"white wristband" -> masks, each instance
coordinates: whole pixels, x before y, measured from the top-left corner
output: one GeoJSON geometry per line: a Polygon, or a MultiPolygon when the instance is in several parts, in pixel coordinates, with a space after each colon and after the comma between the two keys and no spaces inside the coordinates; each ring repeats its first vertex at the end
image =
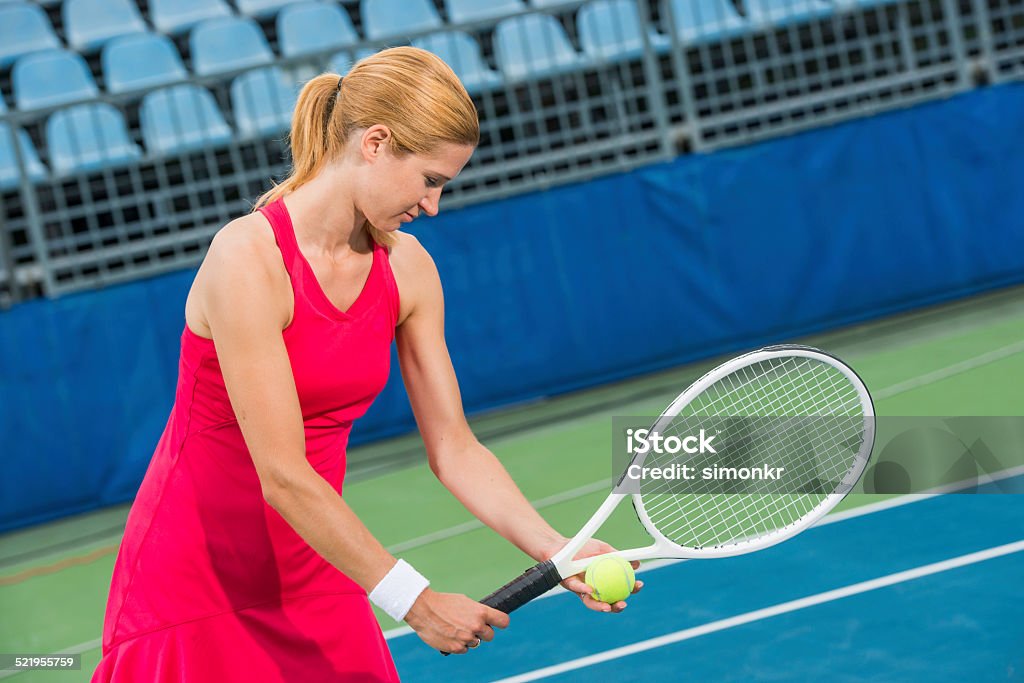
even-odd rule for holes
{"type": "Polygon", "coordinates": [[[423,590],[429,586],[429,581],[404,560],[399,559],[393,567],[369,594],[370,601],[385,612],[396,621],[402,621],[423,590]]]}

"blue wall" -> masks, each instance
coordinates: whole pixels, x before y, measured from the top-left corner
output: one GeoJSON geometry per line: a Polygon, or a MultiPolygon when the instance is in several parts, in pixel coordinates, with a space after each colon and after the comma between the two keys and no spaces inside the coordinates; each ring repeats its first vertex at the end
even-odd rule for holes
{"type": "MultiPolygon", "coordinates": [[[[437,262],[446,289],[448,339],[468,411],[563,391],[852,322],[1024,280],[1024,135],[1024,85],[978,90],[958,98],[730,151],[687,157],[620,175],[443,214],[415,231],[437,262]]],[[[185,272],[51,301],[32,301],[0,315],[0,431],[4,476],[0,478],[0,530],[132,498],[173,401],[183,303],[194,272],[185,272]]],[[[415,426],[396,371],[386,391],[356,428],[353,442],[409,431],[415,426]]]]}

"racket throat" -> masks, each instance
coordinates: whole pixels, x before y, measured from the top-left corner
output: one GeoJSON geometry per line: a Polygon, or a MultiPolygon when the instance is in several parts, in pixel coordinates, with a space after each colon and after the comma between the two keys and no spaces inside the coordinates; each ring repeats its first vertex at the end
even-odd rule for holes
{"type": "MultiPolygon", "coordinates": [[[[559,570],[563,578],[579,572],[568,570],[569,565],[574,563],[573,559],[582,548],[595,534],[608,518],[619,503],[627,494],[612,493],[605,500],[600,507],[574,537],[561,549],[551,557],[551,561],[559,570]]],[[[584,562],[584,570],[589,562],[584,562]]]]}

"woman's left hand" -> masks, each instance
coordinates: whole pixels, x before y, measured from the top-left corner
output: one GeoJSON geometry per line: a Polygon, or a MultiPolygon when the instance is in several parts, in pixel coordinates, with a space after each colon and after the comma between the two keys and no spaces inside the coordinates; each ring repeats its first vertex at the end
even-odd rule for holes
{"type": "MultiPolygon", "coordinates": [[[[595,600],[591,595],[593,588],[584,582],[585,571],[565,579],[560,583],[564,588],[578,595],[585,606],[593,611],[618,613],[625,609],[627,604],[624,600],[611,604],[595,600]]],[[[577,560],[609,553],[615,552],[615,548],[604,542],[596,539],[590,539],[575,556],[577,560]]],[[[637,580],[632,591],[633,595],[643,587],[643,581],[637,580]]],[[[568,538],[546,556],[549,557],[559,550],[568,538]]],[[[635,571],[641,565],[637,560],[630,563],[635,571]]]]}

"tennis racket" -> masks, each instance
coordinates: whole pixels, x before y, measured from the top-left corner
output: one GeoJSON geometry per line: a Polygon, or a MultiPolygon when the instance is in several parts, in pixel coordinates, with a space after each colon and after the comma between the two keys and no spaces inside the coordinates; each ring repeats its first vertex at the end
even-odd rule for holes
{"type": "Polygon", "coordinates": [[[649,433],[680,439],[703,424],[713,425],[716,439],[704,453],[657,454],[648,438],[645,446],[630,453],[631,461],[615,488],[582,529],[554,555],[480,601],[508,614],[559,584],[561,580],[585,570],[597,557],[573,559],[627,495],[631,497],[636,514],[654,542],[649,546],[618,551],[613,554],[628,561],[661,558],[718,558],[761,550],[795,536],[826,514],[854,487],[868,463],[874,440],[874,408],[866,387],[854,371],[834,356],[810,347],[789,345],[768,347],[739,356],[711,370],[679,395],[656,421],[649,433]],[[664,479],[638,479],[639,492],[617,493],[629,472],[687,464],[695,474],[717,465],[729,449],[731,462],[786,469],[785,479],[757,479],[730,486],[719,481],[688,483],[685,489],[674,488],[664,479]]]}

